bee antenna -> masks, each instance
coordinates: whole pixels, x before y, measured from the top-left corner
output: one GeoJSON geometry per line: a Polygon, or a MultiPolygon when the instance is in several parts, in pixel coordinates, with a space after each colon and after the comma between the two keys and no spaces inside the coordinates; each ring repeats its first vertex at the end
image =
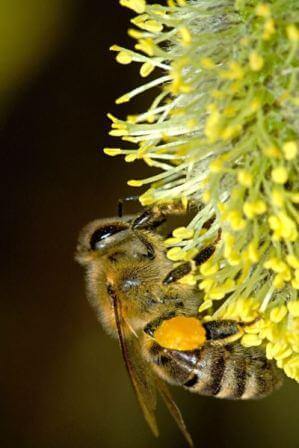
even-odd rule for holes
{"type": "Polygon", "coordinates": [[[123,198],[122,198],[118,200],[117,209],[118,216],[119,218],[123,217],[124,205],[125,203],[130,202],[137,202],[139,199],[139,197],[135,195],[136,196],[130,196],[123,198]]]}

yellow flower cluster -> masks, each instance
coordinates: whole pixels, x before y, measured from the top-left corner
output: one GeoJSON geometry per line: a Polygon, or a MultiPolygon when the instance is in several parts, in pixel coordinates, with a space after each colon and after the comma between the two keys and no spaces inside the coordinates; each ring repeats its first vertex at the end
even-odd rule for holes
{"type": "Polygon", "coordinates": [[[123,155],[128,163],[142,158],[148,165],[160,169],[159,173],[148,178],[128,181],[130,186],[150,186],[139,198],[144,207],[180,201],[186,210],[189,203],[198,207],[196,215],[186,227],[177,229],[166,242],[169,258],[175,263],[190,261],[207,246],[217,245],[213,256],[199,267],[194,266],[193,272],[185,277],[181,282],[198,286],[204,299],[199,310],[210,317],[238,318],[246,322],[259,317],[254,325],[248,327],[242,341],[245,346],[265,344],[267,357],[275,359],[287,375],[299,381],[299,303],[298,299],[299,283],[299,124],[298,120],[299,106],[299,2],[291,0],[270,0],[265,3],[254,0],[194,1],[170,0],[165,4],[147,4],[145,0],[121,0],[120,4],[136,12],[129,34],[136,42],[133,50],[113,45],[117,61],[122,64],[139,63],[141,78],[150,77],[148,81],[120,97],[116,102],[123,103],[151,89],[157,89],[157,96],[146,111],[123,120],[110,115],[112,126],[111,134],[129,143],[133,148],[105,148],[105,153],[112,156],[123,155]]]}

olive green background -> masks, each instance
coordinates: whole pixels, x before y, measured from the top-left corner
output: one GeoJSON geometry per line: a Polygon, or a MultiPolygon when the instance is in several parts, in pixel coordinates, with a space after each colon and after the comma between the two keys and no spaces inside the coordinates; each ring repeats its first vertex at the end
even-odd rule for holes
{"type": "MultiPolygon", "coordinates": [[[[114,99],[140,82],[137,66],[124,67],[117,65],[108,49],[111,44],[129,42],[126,33],[130,12],[119,7],[117,0],[42,0],[1,0],[0,5],[0,21],[1,215],[1,259],[0,284],[2,308],[0,326],[1,344],[0,396],[1,404],[0,437],[1,447],[33,448],[124,448],[185,447],[182,438],[161,404],[158,414],[162,436],[157,440],[152,437],[143,420],[127,377],[117,343],[104,334],[85,298],[83,272],[73,259],[77,236],[81,227],[92,218],[115,215],[117,199],[133,192],[125,183],[128,178],[142,177],[147,171],[143,164],[127,165],[120,159],[105,157],[100,149],[106,146],[118,146],[108,135],[109,122],[105,115],[108,111],[124,116],[126,111],[137,111],[145,107],[145,99],[140,98],[130,106],[115,107],[114,99]]],[[[298,425],[298,385],[287,380],[282,389],[269,398],[255,402],[232,402],[200,397],[175,389],[174,393],[198,448],[299,448],[298,425]]]]}

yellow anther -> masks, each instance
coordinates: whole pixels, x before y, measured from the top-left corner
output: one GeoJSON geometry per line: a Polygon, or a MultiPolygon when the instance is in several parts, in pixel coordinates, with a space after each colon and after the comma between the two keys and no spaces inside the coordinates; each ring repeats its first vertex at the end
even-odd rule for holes
{"type": "Polygon", "coordinates": [[[223,111],[223,115],[226,117],[231,118],[235,116],[237,112],[237,108],[233,105],[228,105],[230,106],[225,107],[223,111]]]}
{"type": "Polygon", "coordinates": [[[154,55],[154,51],[155,45],[152,39],[150,38],[141,38],[143,39],[139,39],[138,43],[135,46],[136,49],[141,51],[145,53],[145,54],[149,56],[153,56],[154,55]]]}
{"type": "Polygon", "coordinates": [[[163,24],[160,23],[155,20],[148,20],[143,23],[137,25],[141,28],[154,34],[161,32],[163,29],[163,24]]]}
{"type": "Polygon", "coordinates": [[[187,210],[188,204],[188,198],[185,196],[181,198],[181,202],[184,210],[187,210]]]}
{"type": "Polygon", "coordinates": [[[209,168],[211,172],[218,173],[222,171],[223,169],[223,159],[220,157],[219,157],[215,159],[210,163],[209,168]]]}
{"type": "Polygon", "coordinates": [[[233,247],[235,243],[235,238],[232,234],[227,232],[223,232],[222,237],[227,247],[233,247]]]}
{"type": "Polygon", "coordinates": [[[299,380],[299,355],[295,355],[297,356],[293,356],[289,359],[285,361],[283,367],[285,372],[289,377],[297,380],[298,382],[299,380]]]}
{"type": "Polygon", "coordinates": [[[211,113],[219,111],[218,110],[218,108],[216,104],[214,103],[210,103],[206,106],[206,110],[211,113]]]}
{"type": "Polygon", "coordinates": [[[140,70],[140,74],[142,77],[146,77],[151,74],[155,67],[151,62],[146,62],[141,66],[140,70]]]}
{"type": "Polygon", "coordinates": [[[179,281],[180,284],[183,284],[191,286],[195,286],[197,282],[197,281],[193,274],[188,274],[181,278],[179,281]]]}
{"type": "Polygon", "coordinates": [[[178,31],[180,35],[182,40],[182,44],[187,46],[188,44],[189,46],[192,41],[192,37],[190,32],[187,27],[180,27],[178,31]]]}
{"type": "Polygon", "coordinates": [[[154,194],[155,192],[153,188],[150,188],[144,193],[140,196],[139,195],[139,200],[142,206],[147,206],[151,205],[155,202],[155,198],[154,194]]]}
{"type": "Polygon", "coordinates": [[[205,290],[207,292],[213,287],[214,283],[214,282],[213,278],[207,278],[199,283],[199,287],[201,290],[205,290]]]}
{"type": "Polygon", "coordinates": [[[237,176],[239,184],[248,188],[252,186],[253,180],[252,174],[248,171],[244,170],[239,170],[237,176]]]}
{"type": "Polygon", "coordinates": [[[215,142],[218,138],[220,129],[220,118],[221,118],[220,114],[218,110],[214,110],[207,118],[204,131],[206,136],[211,143],[215,142]]]}
{"type": "Polygon", "coordinates": [[[228,140],[233,138],[240,134],[241,130],[242,132],[242,126],[239,124],[235,124],[237,125],[230,125],[225,128],[221,133],[221,138],[224,140],[228,140]]]}
{"type": "Polygon", "coordinates": [[[257,200],[252,203],[254,207],[255,213],[258,215],[264,214],[267,209],[266,203],[262,200],[257,200]]]}
{"type": "Polygon", "coordinates": [[[240,256],[235,252],[236,253],[231,252],[230,254],[225,255],[226,258],[228,262],[231,266],[238,266],[241,262],[242,260],[240,256]]]}
{"type": "Polygon", "coordinates": [[[298,234],[297,228],[295,223],[284,213],[282,212],[277,215],[271,215],[268,220],[270,228],[273,230],[273,240],[276,241],[282,238],[288,241],[296,241],[298,234]]]}
{"type": "Polygon", "coordinates": [[[113,114],[109,113],[108,112],[107,117],[113,122],[111,123],[115,124],[119,123],[119,119],[114,116],[113,114]]]}
{"type": "Polygon", "coordinates": [[[244,329],[247,334],[259,334],[265,327],[265,322],[263,319],[259,319],[253,324],[246,326],[244,329]]]}
{"type": "Polygon", "coordinates": [[[271,195],[272,203],[277,207],[282,207],[284,204],[285,200],[283,191],[277,189],[273,189],[271,195]]]}
{"type": "Polygon", "coordinates": [[[202,199],[204,203],[208,203],[211,199],[211,193],[207,190],[203,192],[202,199]]]}
{"type": "Polygon", "coordinates": [[[239,210],[231,210],[227,215],[227,220],[230,224],[232,229],[236,231],[242,230],[244,229],[246,225],[246,221],[242,218],[242,215],[239,210]]]}
{"type": "Polygon", "coordinates": [[[121,136],[121,137],[125,135],[128,135],[128,131],[125,129],[114,129],[109,132],[109,135],[117,137],[121,136]]]}
{"type": "Polygon", "coordinates": [[[249,243],[248,248],[248,256],[251,262],[256,263],[259,261],[260,257],[259,251],[258,250],[257,243],[254,241],[253,241],[249,243]]]}
{"type": "Polygon", "coordinates": [[[104,148],[103,151],[106,155],[112,156],[116,156],[121,154],[122,152],[122,150],[118,148],[104,148]]]}
{"type": "Polygon", "coordinates": [[[286,183],[288,179],[288,173],[287,169],[283,166],[278,166],[272,170],[271,175],[272,179],[275,183],[282,184],[286,183]]]}
{"type": "Polygon", "coordinates": [[[213,262],[215,261],[208,260],[200,266],[200,273],[205,276],[208,276],[213,275],[217,272],[219,268],[218,263],[213,262]]]}
{"type": "Polygon", "coordinates": [[[294,316],[293,319],[293,324],[295,321],[295,325],[292,326],[292,333],[288,335],[288,340],[292,347],[295,352],[299,353],[299,318],[298,320],[299,315],[298,313],[298,316],[294,316]]]}
{"type": "Polygon", "coordinates": [[[264,3],[259,3],[257,6],[255,11],[257,16],[264,17],[268,17],[271,13],[270,6],[268,4],[264,3]]]}
{"type": "Polygon", "coordinates": [[[299,278],[296,278],[292,280],[291,283],[293,288],[297,290],[299,290],[299,278]]]}
{"type": "Polygon", "coordinates": [[[204,57],[200,59],[200,63],[202,67],[208,70],[213,69],[217,66],[215,65],[214,61],[211,58],[207,57],[204,57]]]}
{"type": "Polygon", "coordinates": [[[141,180],[130,180],[126,183],[130,186],[135,187],[139,187],[143,185],[143,181],[141,180]]]}
{"type": "Polygon", "coordinates": [[[264,31],[262,36],[264,40],[269,40],[271,37],[275,32],[275,23],[273,19],[272,18],[268,18],[265,22],[264,27],[264,31]]]}
{"type": "Polygon", "coordinates": [[[229,278],[223,284],[212,287],[210,291],[209,292],[209,297],[213,300],[218,300],[222,298],[230,291],[234,289],[235,285],[235,284],[234,280],[229,278]]]}
{"type": "Polygon", "coordinates": [[[241,341],[241,344],[246,347],[259,346],[262,342],[258,335],[254,334],[246,334],[242,337],[241,341]]]}
{"type": "Polygon", "coordinates": [[[280,305],[282,306],[277,306],[271,310],[270,315],[270,320],[275,323],[278,323],[282,321],[287,314],[288,311],[286,306],[284,305],[280,305]]]}
{"type": "Polygon", "coordinates": [[[164,241],[164,245],[167,246],[171,246],[180,242],[181,242],[181,238],[177,238],[172,237],[168,238],[164,241]]]}
{"type": "Polygon", "coordinates": [[[229,87],[229,92],[233,94],[239,93],[242,88],[242,83],[240,81],[236,81],[232,83],[231,84],[229,87]]]}
{"type": "Polygon", "coordinates": [[[197,128],[198,124],[198,119],[194,118],[190,118],[186,123],[186,124],[188,128],[188,129],[193,130],[197,128]]]}
{"type": "Polygon", "coordinates": [[[289,302],[288,301],[287,307],[290,314],[294,317],[299,317],[299,300],[294,300],[289,302]]]}
{"type": "Polygon", "coordinates": [[[289,346],[285,341],[281,341],[279,342],[273,343],[271,342],[267,344],[266,351],[266,355],[268,359],[273,359],[273,358],[277,360],[286,358],[292,354],[292,351],[289,346]]]}
{"type": "Polygon", "coordinates": [[[169,260],[176,261],[183,260],[185,255],[183,249],[179,247],[173,247],[167,252],[167,256],[169,260]]]}
{"type": "Polygon", "coordinates": [[[141,14],[145,12],[146,6],[146,1],[144,0],[120,0],[120,5],[121,5],[128,8],[133,10],[134,11],[138,14],[141,14]]]}
{"type": "Polygon", "coordinates": [[[267,207],[264,201],[262,200],[257,200],[252,202],[247,201],[244,203],[243,210],[244,214],[250,219],[253,219],[256,215],[260,215],[266,212],[267,207]]]}
{"type": "Polygon", "coordinates": [[[231,61],[228,65],[228,70],[222,71],[220,74],[220,76],[224,79],[235,80],[239,80],[244,78],[244,71],[240,64],[235,61],[231,61]]]}
{"type": "Polygon", "coordinates": [[[286,160],[292,160],[296,158],[298,150],[297,145],[295,141],[288,141],[283,145],[282,149],[286,160]]]}
{"type": "Polygon", "coordinates": [[[130,96],[126,94],[127,95],[124,95],[115,100],[115,103],[118,104],[122,104],[126,102],[130,101],[130,96]]]}
{"type": "Polygon", "coordinates": [[[283,288],[285,284],[283,276],[281,274],[277,274],[274,278],[273,283],[274,288],[278,289],[282,289],[283,288]]]}
{"type": "Polygon", "coordinates": [[[121,51],[117,54],[116,58],[117,62],[124,65],[129,64],[131,63],[133,59],[131,54],[125,51],[121,51]]]}
{"type": "Polygon", "coordinates": [[[173,236],[181,240],[185,239],[189,239],[193,237],[194,233],[194,230],[192,229],[188,229],[185,227],[178,227],[180,228],[176,228],[173,232],[173,236]]]}
{"type": "Polygon", "coordinates": [[[299,204],[299,192],[297,193],[298,192],[294,192],[290,194],[291,201],[294,203],[299,204]]]}
{"type": "Polygon", "coordinates": [[[260,109],[261,105],[260,99],[256,98],[252,100],[250,104],[250,111],[254,113],[255,112],[256,112],[260,109]]]}
{"type": "Polygon", "coordinates": [[[131,124],[135,124],[137,121],[137,116],[135,115],[127,115],[127,122],[131,124]]]}
{"type": "Polygon", "coordinates": [[[205,300],[200,306],[198,310],[199,314],[200,313],[210,308],[211,308],[212,304],[212,300],[205,300]]]}
{"type": "Polygon", "coordinates": [[[137,160],[135,159],[138,159],[138,154],[136,153],[134,154],[129,154],[125,156],[125,160],[127,163],[131,163],[137,160]]]}
{"type": "Polygon", "coordinates": [[[263,68],[264,64],[264,60],[262,56],[257,53],[256,51],[252,51],[249,56],[249,65],[252,71],[259,71],[263,68]]]}
{"type": "Polygon", "coordinates": [[[291,24],[286,27],[286,31],[288,39],[293,42],[297,42],[299,39],[299,31],[295,24],[291,24]]]}
{"type": "Polygon", "coordinates": [[[130,28],[128,31],[128,35],[133,38],[137,40],[138,39],[142,38],[143,34],[144,33],[140,31],[133,28],[130,28]]]}
{"type": "Polygon", "coordinates": [[[286,260],[290,267],[292,267],[294,269],[299,269],[299,258],[292,254],[290,254],[286,256],[286,260]]]}
{"type": "Polygon", "coordinates": [[[273,158],[280,158],[281,154],[278,148],[272,145],[273,146],[270,146],[263,148],[263,153],[267,156],[273,158]]]}

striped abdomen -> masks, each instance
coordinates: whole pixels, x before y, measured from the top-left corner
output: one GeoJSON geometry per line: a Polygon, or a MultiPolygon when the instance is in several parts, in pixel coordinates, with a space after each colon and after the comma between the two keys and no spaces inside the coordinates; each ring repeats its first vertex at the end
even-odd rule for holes
{"type": "Polygon", "coordinates": [[[242,399],[261,398],[269,394],[280,386],[282,382],[282,377],[280,371],[272,361],[267,360],[263,351],[257,347],[245,348],[236,343],[229,345],[212,345],[207,343],[201,349],[190,351],[179,351],[166,349],[154,344],[151,350],[152,359],[155,363],[158,374],[171,383],[183,386],[191,391],[199,394],[231,399],[242,399]]]}

